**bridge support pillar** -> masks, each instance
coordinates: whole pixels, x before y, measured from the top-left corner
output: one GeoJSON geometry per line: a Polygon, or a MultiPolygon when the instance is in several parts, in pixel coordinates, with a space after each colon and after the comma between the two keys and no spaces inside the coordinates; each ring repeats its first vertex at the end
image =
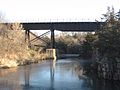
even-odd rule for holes
{"type": "Polygon", "coordinates": [[[46,49],[46,53],[47,53],[49,59],[51,59],[56,60],[57,58],[57,50],[55,49],[46,49]]]}
{"type": "Polygon", "coordinates": [[[27,42],[27,32],[29,31],[25,30],[25,42],[27,42]]]}
{"type": "Polygon", "coordinates": [[[30,47],[31,46],[30,41],[30,30],[25,30],[25,42],[28,43],[28,47],[30,47]]]}
{"type": "Polygon", "coordinates": [[[54,29],[51,29],[51,48],[54,49],[55,47],[55,40],[54,33],[54,29]]]}

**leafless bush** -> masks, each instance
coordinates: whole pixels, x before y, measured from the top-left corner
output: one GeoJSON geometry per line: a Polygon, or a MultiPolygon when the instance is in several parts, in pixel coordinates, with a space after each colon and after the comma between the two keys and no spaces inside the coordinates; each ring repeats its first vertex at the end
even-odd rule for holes
{"type": "Polygon", "coordinates": [[[23,60],[28,59],[29,55],[28,49],[27,45],[24,40],[25,36],[24,35],[24,31],[20,30],[22,29],[21,25],[17,23],[18,24],[10,24],[12,25],[5,24],[1,24],[0,27],[0,59],[3,60],[1,59],[8,60],[12,60],[16,61],[19,60],[23,60]],[[10,28],[11,27],[13,28],[10,28]],[[16,29],[18,30],[15,30],[16,29]]]}
{"type": "Polygon", "coordinates": [[[25,33],[21,24],[20,23],[16,23],[6,24],[1,23],[0,26],[0,65],[7,66],[7,67],[16,66],[19,64],[29,61],[33,60],[33,61],[42,59],[46,59],[47,55],[45,54],[41,54],[32,50],[29,49],[27,43],[25,43],[25,36],[24,32],[25,33]]]}

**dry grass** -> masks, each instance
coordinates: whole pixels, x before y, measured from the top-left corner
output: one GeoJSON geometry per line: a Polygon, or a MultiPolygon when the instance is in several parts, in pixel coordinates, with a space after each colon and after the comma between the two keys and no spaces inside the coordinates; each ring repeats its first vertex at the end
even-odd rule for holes
{"type": "Polygon", "coordinates": [[[45,53],[40,53],[33,50],[30,50],[29,52],[29,56],[30,60],[34,61],[35,62],[40,62],[42,60],[46,60],[48,57],[49,56],[45,53]]]}
{"type": "Polygon", "coordinates": [[[28,59],[29,54],[27,53],[29,53],[28,50],[27,44],[25,44],[24,39],[24,33],[21,31],[13,30],[15,31],[7,30],[1,30],[2,34],[1,32],[0,39],[0,44],[1,42],[0,47],[0,58],[1,62],[0,60],[1,65],[11,67],[16,66],[18,65],[17,61],[19,60],[23,60],[28,59]]]}
{"type": "Polygon", "coordinates": [[[37,62],[37,60],[41,60],[46,59],[47,55],[45,54],[41,54],[29,49],[27,43],[25,43],[25,38],[24,31],[20,30],[22,29],[21,25],[17,23],[18,24],[5,25],[7,24],[0,24],[0,66],[3,67],[14,67],[21,64],[24,64],[30,61],[33,62],[36,60],[37,62]]]}

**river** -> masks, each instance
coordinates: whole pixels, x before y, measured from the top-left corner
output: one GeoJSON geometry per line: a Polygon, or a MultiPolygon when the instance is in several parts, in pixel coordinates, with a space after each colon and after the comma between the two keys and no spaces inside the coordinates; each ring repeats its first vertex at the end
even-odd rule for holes
{"type": "Polygon", "coordinates": [[[104,80],[97,78],[96,73],[97,75],[97,72],[93,72],[89,69],[91,61],[89,60],[77,59],[73,58],[75,59],[60,59],[56,61],[50,60],[52,61],[47,61],[41,62],[43,63],[29,65],[16,67],[17,68],[4,69],[0,69],[0,90],[120,90],[120,85],[119,81],[114,81],[104,80]]]}

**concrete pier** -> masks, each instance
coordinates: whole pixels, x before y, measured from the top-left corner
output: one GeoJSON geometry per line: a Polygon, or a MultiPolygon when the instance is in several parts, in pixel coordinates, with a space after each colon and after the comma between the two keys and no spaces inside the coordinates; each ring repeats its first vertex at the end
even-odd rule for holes
{"type": "Polygon", "coordinates": [[[52,59],[56,60],[57,58],[57,54],[56,49],[47,49],[46,52],[49,58],[52,59]]]}

